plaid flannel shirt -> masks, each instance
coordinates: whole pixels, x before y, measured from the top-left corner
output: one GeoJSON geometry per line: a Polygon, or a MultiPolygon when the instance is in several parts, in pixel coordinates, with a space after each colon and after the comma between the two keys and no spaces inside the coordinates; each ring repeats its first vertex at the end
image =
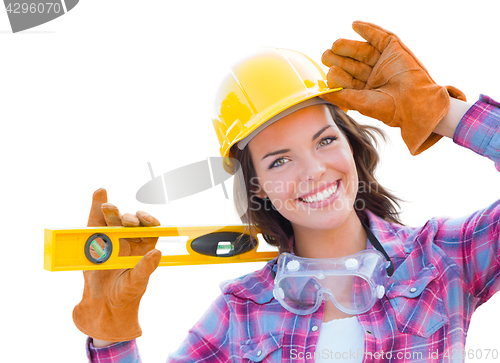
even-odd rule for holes
{"type": "MultiPolygon", "coordinates": [[[[369,227],[382,244],[394,263],[396,269],[386,286],[386,294],[367,312],[357,316],[365,334],[364,362],[430,362],[463,361],[466,335],[472,314],[476,308],[485,302],[500,288],[499,235],[500,200],[490,206],[463,218],[433,218],[421,227],[415,228],[386,222],[368,211],[360,212],[360,217],[369,227]]],[[[287,312],[273,296],[273,279],[271,272],[274,261],[270,261],[263,269],[221,285],[222,294],[192,329],[177,351],[168,356],[168,362],[273,362],[314,361],[317,342],[323,320],[324,304],[313,314],[301,316],[287,312]]],[[[496,167],[500,172],[500,104],[485,96],[481,96],[462,118],[454,134],[454,142],[494,161],[496,167]]],[[[104,348],[88,348],[87,353],[93,362],[140,362],[135,341],[104,348]]]]}

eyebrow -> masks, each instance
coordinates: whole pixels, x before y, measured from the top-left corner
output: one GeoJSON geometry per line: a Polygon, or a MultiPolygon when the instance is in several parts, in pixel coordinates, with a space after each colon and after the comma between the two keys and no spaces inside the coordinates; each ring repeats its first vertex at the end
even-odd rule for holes
{"type": "Polygon", "coordinates": [[[321,135],[327,128],[332,127],[331,125],[328,125],[326,126],[320,130],[312,137],[312,141],[313,141],[321,135]]]}
{"type": "MultiPolygon", "coordinates": [[[[266,158],[277,154],[286,153],[290,151],[290,149],[284,149],[280,150],[274,151],[265,155],[261,160],[263,160],[266,158]]],[[[324,127],[315,134],[313,135],[312,140],[313,141],[319,137],[325,130],[331,127],[332,127],[332,125],[328,125],[324,127]]]]}
{"type": "Polygon", "coordinates": [[[267,154],[260,160],[263,160],[268,157],[271,156],[278,154],[285,153],[290,151],[290,149],[281,149],[283,150],[278,150],[267,154]]]}

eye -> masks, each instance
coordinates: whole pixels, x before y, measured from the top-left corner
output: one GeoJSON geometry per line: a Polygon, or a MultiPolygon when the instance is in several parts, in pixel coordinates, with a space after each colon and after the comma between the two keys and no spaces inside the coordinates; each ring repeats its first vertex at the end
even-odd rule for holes
{"type": "Polygon", "coordinates": [[[326,137],[319,141],[321,142],[318,143],[318,147],[321,147],[331,143],[332,142],[338,139],[337,138],[336,136],[331,136],[333,137],[326,137]]]}
{"type": "Polygon", "coordinates": [[[275,159],[270,165],[268,169],[273,169],[271,168],[279,167],[283,165],[287,162],[287,159],[286,159],[282,157],[275,159]]]}

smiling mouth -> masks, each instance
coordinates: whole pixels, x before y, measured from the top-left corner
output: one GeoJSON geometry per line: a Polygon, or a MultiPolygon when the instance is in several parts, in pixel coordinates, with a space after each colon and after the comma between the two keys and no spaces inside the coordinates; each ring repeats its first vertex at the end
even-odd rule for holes
{"type": "Polygon", "coordinates": [[[308,195],[307,197],[299,197],[298,199],[303,202],[308,203],[312,203],[321,201],[327,199],[333,195],[337,190],[339,185],[340,180],[337,180],[335,184],[324,190],[319,192],[312,195],[308,195]]]}

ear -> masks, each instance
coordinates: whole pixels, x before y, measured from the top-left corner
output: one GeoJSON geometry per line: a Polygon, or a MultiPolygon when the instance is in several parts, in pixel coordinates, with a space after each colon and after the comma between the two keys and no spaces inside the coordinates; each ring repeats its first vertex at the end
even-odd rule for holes
{"type": "Polygon", "coordinates": [[[252,195],[254,195],[260,199],[263,199],[267,197],[266,193],[260,184],[258,176],[254,176],[249,179],[246,184],[248,185],[252,195]]]}
{"type": "Polygon", "coordinates": [[[267,198],[267,195],[261,187],[259,186],[258,188],[254,188],[253,190],[253,194],[258,197],[258,198],[263,199],[267,198]]]}
{"type": "Polygon", "coordinates": [[[261,199],[263,199],[267,197],[267,195],[263,188],[262,188],[260,184],[257,180],[258,180],[259,179],[255,178],[256,180],[252,179],[251,186],[252,194],[261,199]]]}

